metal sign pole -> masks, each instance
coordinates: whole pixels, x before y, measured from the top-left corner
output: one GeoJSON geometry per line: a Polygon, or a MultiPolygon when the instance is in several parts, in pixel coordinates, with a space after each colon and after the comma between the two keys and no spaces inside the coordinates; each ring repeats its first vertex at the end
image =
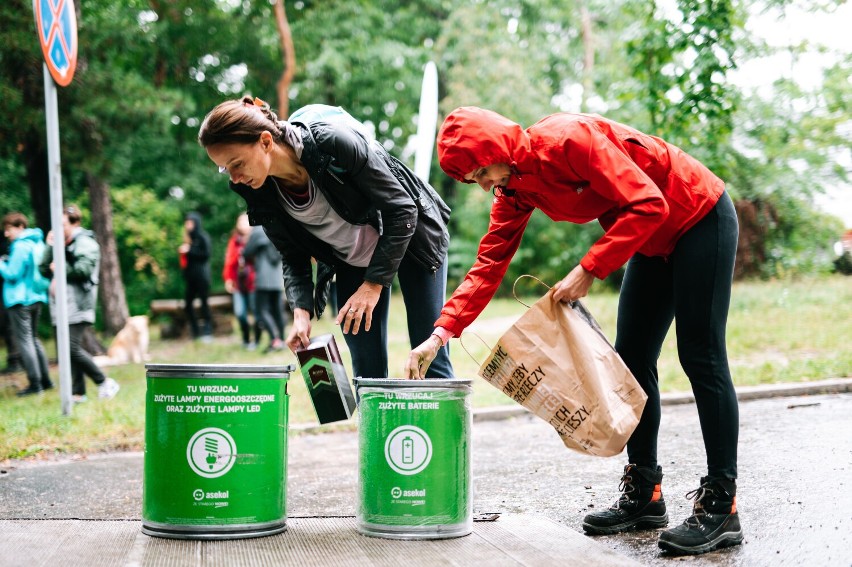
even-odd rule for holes
{"type": "Polygon", "coordinates": [[[56,346],[59,370],[59,390],[63,415],[70,416],[72,409],[70,361],[66,273],[65,240],[63,225],[63,203],[60,158],[57,89],[46,64],[43,65],[48,155],[48,165],[50,192],[51,228],[53,235],[54,291],[57,338],[56,346]]]}

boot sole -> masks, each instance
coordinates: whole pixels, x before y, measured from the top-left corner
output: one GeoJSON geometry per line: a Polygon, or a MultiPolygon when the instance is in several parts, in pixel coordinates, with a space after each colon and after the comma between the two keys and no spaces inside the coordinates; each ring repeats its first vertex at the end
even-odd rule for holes
{"type": "Polygon", "coordinates": [[[694,547],[690,547],[680,546],[674,543],[660,539],[657,545],[663,550],[676,555],[697,555],[724,548],[741,544],[743,540],[743,532],[741,530],[737,532],[728,532],[705,544],[694,547]]]}
{"type": "Polygon", "coordinates": [[[646,530],[651,530],[666,527],[668,524],[668,514],[661,516],[644,516],[625,522],[611,526],[597,526],[584,522],[582,526],[585,532],[590,535],[610,535],[629,531],[646,530]]]}

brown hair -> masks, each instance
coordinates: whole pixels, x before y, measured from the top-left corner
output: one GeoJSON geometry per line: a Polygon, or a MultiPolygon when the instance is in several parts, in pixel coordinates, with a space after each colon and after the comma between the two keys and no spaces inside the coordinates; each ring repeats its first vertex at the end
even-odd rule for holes
{"type": "Polygon", "coordinates": [[[9,226],[20,228],[28,228],[28,222],[27,217],[23,214],[19,212],[10,212],[3,217],[3,225],[4,229],[9,226]]]}
{"type": "Polygon", "coordinates": [[[66,205],[63,209],[63,215],[65,215],[70,223],[75,225],[80,224],[82,216],[79,208],[74,205],[66,205]]]}
{"type": "Polygon", "coordinates": [[[270,108],[268,104],[257,98],[246,96],[239,100],[230,100],[219,104],[206,116],[199,130],[198,139],[201,146],[206,147],[222,144],[251,144],[257,141],[263,131],[269,131],[276,141],[281,140],[283,132],[278,124],[279,118],[270,108]]]}

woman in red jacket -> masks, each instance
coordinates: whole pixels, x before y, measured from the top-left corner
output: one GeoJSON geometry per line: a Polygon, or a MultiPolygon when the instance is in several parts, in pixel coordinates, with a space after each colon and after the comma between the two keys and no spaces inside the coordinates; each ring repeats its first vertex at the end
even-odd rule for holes
{"type": "Polygon", "coordinates": [[[486,191],[494,190],[489,229],[480,244],[475,264],[444,307],[433,335],[411,352],[404,372],[410,378],[421,378],[435,351],[452,337],[457,336],[481,313],[496,291],[519,244],[532,212],[538,208],[553,220],[583,223],[597,219],[606,232],[579,262],[551,291],[552,300],[570,302],[586,296],[594,278],[602,279],[627,262],[619,300],[616,348],[649,397],[639,424],[627,445],[628,462],[621,480],[622,495],[611,508],[585,516],[583,527],[590,534],[611,534],[629,530],[667,526],[668,518],[661,490],[662,470],[657,463],[657,440],[661,414],[656,363],[667,331],[676,317],[679,359],[693,387],[706,450],[708,471],[695,495],[693,514],[684,524],[661,533],[659,546],[673,553],[694,554],[741,543],[743,537],[736,508],[738,405],[728,366],[725,333],[738,233],[736,214],[723,182],[698,161],[670,143],[600,116],[562,113],[546,117],[527,130],[495,112],[467,106],[450,113],[437,136],[441,169],[460,182],[479,184],[486,191]]]}
{"type": "Polygon", "coordinates": [[[228,242],[226,252],[222,275],[226,291],[232,295],[234,314],[240,325],[243,347],[247,350],[255,350],[260,337],[260,329],[255,319],[254,327],[254,341],[251,340],[251,331],[249,321],[249,312],[256,320],[257,316],[256,307],[255,272],[253,264],[246,260],[242,254],[252,230],[247,213],[241,213],[238,217],[232,234],[228,242]]]}

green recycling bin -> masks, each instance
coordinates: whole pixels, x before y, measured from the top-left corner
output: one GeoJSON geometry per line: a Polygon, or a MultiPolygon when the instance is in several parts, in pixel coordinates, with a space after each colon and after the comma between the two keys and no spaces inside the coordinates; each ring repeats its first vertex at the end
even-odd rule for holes
{"type": "Polygon", "coordinates": [[[393,539],[438,539],[464,536],[472,532],[471,461],[471,416],[470,405],[471,381],[463,379],[436,379],[414,380],[357,378],[354,381],[359,400],[359,499],[357,513],[357,530],[364,535],[393,539]]]}
{"type": "Polygon", "coordinates": [[[286,530],[286,488],[288,409],[287,382],[294,366],[163,364],[146,364],[147,384],[143,492],[142,532],[152,536],[183,539],[230,539],[266,536],[286,530]]]}

